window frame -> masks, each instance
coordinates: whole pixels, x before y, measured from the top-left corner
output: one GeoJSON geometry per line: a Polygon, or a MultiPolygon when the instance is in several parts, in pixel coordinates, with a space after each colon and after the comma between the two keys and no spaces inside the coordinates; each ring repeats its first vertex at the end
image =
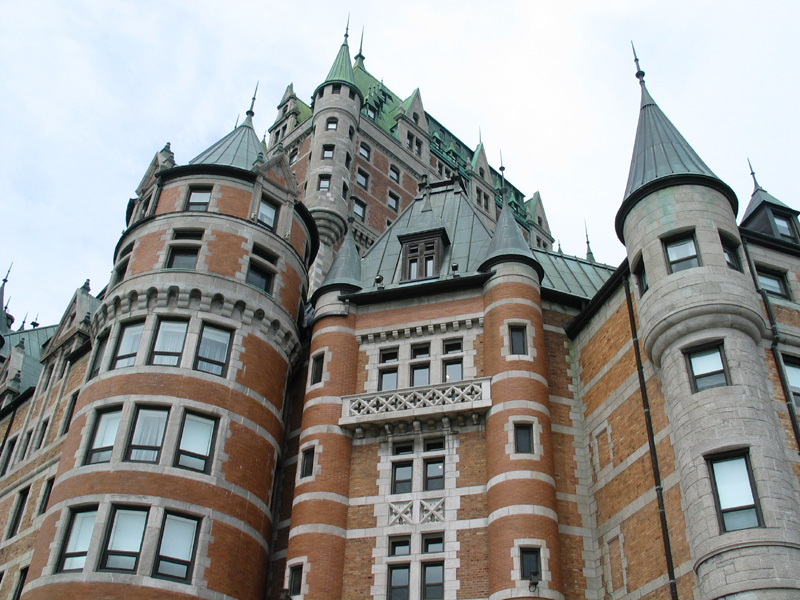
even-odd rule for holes
{"type": "Polygon", "coordinates": [[[357,198],[353,198],[353,215],[358,221],[366,223],[367,219],[367,204],[359,199],[357,198]]]}
{"type": "Polygon", "coordinates": [[[211,416],[187,410],[183,414],[173,462],[174,467],[206,474],[210,473],[213,462],[217,432],[219,425],[219,419],[211,416]],[[182,447],[184,435],[186,431],[186,422],[188,417],[210,421],[212,428],[211,433],[208,443],[208,453],[205,455],[190,451],[182,447]],[[198,469],[181,462],[182,456],[187,456],[191,459],[200,460],[204,461],[203,469],[198,469]]]}
{"type": "Polygon", "coordinates": [[[717,454],[705,456],[707,465],[721,534],[748,529],[752,529],[764,527],[764,522],[760,507],[760,503],[749,455],[749,449],[739,449],[717,454]],[[742,458],[747,473],[753,504],[744,505],[723,509],[718,486],[714,465],[742,458]],[[754,510],[757,524],[753,526],[728,529],[725,520],[725,515],[750,509],[754,510]]]}
{"type": "Polygon", "coordinates": [[[756,265],[756,278],[758,282],[759,289],[771,297],[779,299],[791,300],[791,298],[785,272],[775,270],[760,265],[756,265]],[[764,288],[762,277],[771,280],[778,284],[780,291],[764,288]]]}
{"type": "Polygon", "coordinates": [[[15,499],[14,507],[9,519],[6,534],[4,539],[8,540],[18,535],[30,494],[30,486],[27,486],[17,492],[15,499]]]}
{"type": "Polygon", "coordinates": [[[48,507],[51,493],[54,484],[55,476],[53,476],[46,479],[43,485],[42,491],[37,509],[36,516],[39,516],[45,513],[48,507]]]}
{"type": "Polygon", "coordinates": [[[662,240],[662,245],[669,275],[693,268],[702,267],[702,263],[694,230],[692,231],[669,237],[662,240]],[[670,249],[690,241],[695,253],[682,258],[670,259],[670,249]],[[696,264],[690,264],[693,260],[696,264]]]}
{"type": "Polygon", "coordinates": [[[202,518],[171,511],[165,511],[160,529],[159,539],[154,557],[151,576],[155,578],[184,583],[191,583],[195,564],[199,535],[202,524],[202,518]],[[171,517],[177,519],[181,519],[194,522],[194,531],[191,543],[190,559],[188,561],[164,555],[161,552],[168,521],[171,517]],[[163,573],[159,571],[162,562],[167,562],[180,565],[185,566],[187,571],[185,577],[179,577],[163,573]]]}
{"type": "Polygon", "coordinates": [[[168,407],[148,405],[136,405],[133,419],[131,424],[128,442],[126,446],[125,461],[130,462],[148,464],[159,464],[160,460],[169,419],[170,410],[168,407]],[[134,440],[137,434],[139,419],[144,411],[163,413],[163,425],[160,437],[160,441],[157,445],[139,444],[134,444],[134,440]],[[150,460],[139,458],[133,458],[135,452],[155,452],[155,460],[150,460]]]}
{"type": "Polygon", "coordinates": [[[192,271],[196,270],[200,247],[198,246],[188,246],[180,244],[181,245],[169,245],[167,253],[167,257],[164,268],[174,270],[192,271]],[[189,263],[188,258],[190,255],[194,258],[192,266],[188,266],[189,263]],[[176,264],[174,263],[186,260],[186,264],[176,264]]]}
{"type": "Polygon", "coordinates": [[[370,189],[369,188],[369,181],[370,175],[364,170],[360,168],[356,170],[356,184],[360,187],[366,190],[370,189]]]}
{"type": "Polygon", "coordinates": [[[731,240],[726,236],[720,235],[720,240],[723,251],[723,254],[727,267],[734,271],[743,272],[742,263],[739,253],[739,244],[731,240]]]}
{"type": "Polygon", "coordinates": [[[436,561],[432,562],[423,562],[421,566],[421,572],[420,576],[421,584],[421,596],[422,600],[442,600],[444,597],[445,580],[444,576],[445,568],[444,561],[436,561]],[[428,581],[429,570],[436,569],[440,570],[441,581],[432,583],[428,581]]]}
{"type": "Polygon", "coordinates": [[[724,342],[721,340],[716,341],[688,348],[683,351],[685,359],[691,387],[693,394],[719,387],[731,386],[731,381],[724,350],[724,342]],[[692,361],[693,357],[698,357],[702,354],[708,354],[711,350],[716,350],[720,359],[722,369],[696,374],[694,368],[692,361]],[[707,387],[698,385],[698,379],[710,378],[721,374],[724,376],[724,383],[715,384],[707,387]]]}
{"type": "Polygon", "coordinates": [[[96,416],[83,464],[84,466],[109,463],[113,455],[113,449],[119,433],[119,429],[122,417],[122,405],[110,406],[96,412],[96,416]],[[100,428],[104,418],[114,414],[118,415],[116,426],[111,446],[95,446],[100,428]],[[108,452],[108,458],[104,460],[101,458],[108,452]],[[100,457],[100,459],[95,459],[95,457],[100,457]]]}
{"type": "Polygon", "coordinates": [[[440,236],[426,236],[421,238],[415,238],[404,241],[402,245],[402,282],[407,282],[438,278],[440,274],[442,253],[442,241],[440,236]],[[431,274],[428,273],[428,259],[432,261],[431,274]]]}
{"type": "Polygon", "coordinates": [[[122,324],[118,336],[112,361],[109,370],[113,370],[135,366],[138,353],[144,332],[145,320],[138,320],[136,321],[130,321],[122,324]],[[125,337],[129,331],[132,331],[139,327],[138,338],[135,351],[120,354],[120,349],[125,341],[125,337]],[[131,362],[120,365],[119,362],[130,360],[131,362]]]}
{"type": "Polygon", "coordinates": [[[388,208],[389,208],[395,212],[399,212],[400,202],[400,196],[391,190],[389,190],[387,194],[387,204],[388,208]]]}
{"type": "Polygon", "coordinates": [[[148,365],[156,366],[179,367],[185,346],[189,322],[185,320],[164,318],[159,320],[153,338],[148,358],[148,365]],[[177,352],[157,349],[162,330],[162,326],[166,324],[177,324],[180,323],[184,325],[183,334],[180,351],[177,352]],[[175,357],[175,363],[156,362],[156,357],[175,357]]]}
{"type": "Polygon", "coordinates": [[[137,573],[142,550],[149,515],[149,509],[144,507],[121,505],[112,505],[104,537],[100,559],[98,567],[98,571],[108,572],[129,573],[137,573]],[[144,519],[141,530],[141,534],[137,551],[109,549],[117,523],[117,518],[123,511],[130,512],[143,513],[144,519]],[[123,557],[134,559],[134,564],[132,568],[112,567],[108,566],[109,559],[118,558],[123,557]]]}
{"type": "Polygon", "coordinates": [[[250,286],[268,295],[272,296],[273,287],[275,278],[275,272],[259,261],[254,260],[252,256],[248,262],[248,269],[245,278],[245,283],[250,286]]]}
{"type": "Polygon", "coordinates": [[[259,201],[258,209],[256,217],[256,223],[260,226],[270,231],[274,232],[277,226],[280,210],[280,205],[266,196],[262,196],[259,201]],[[262,219],[262,213],[269,217],[267,220],[262,219]],[[263,211],[264,207],[268,210],[263,211]]]}
{"type": "Polygon", "coordinates": [[[195,212],[208,212],[208,208],[209,208],[213,191],[213,187],[190,187],[187,196],[185,208],[186,211],[195,212]],[[196,202],[191,201],[194,194],[208,194],[208,198],[206,201],[196,202]]]}
{"type": "Polygon", "coordinates": [[[795,356],[782,355],[782,358],[787,381],[791,391],[795,405],[800,409],[800,358],[794,357],[795,356]],[[795,370],[797,377],[797,385],[795,386],[792,381],[791,370],[795,370]]]}
{"type": "Polygon", "coordinates": [[[333,160],[335,155],[335,144],[324,144],[322,147],[322,160],[333,160]]]}
{"type": "Polygon", "coordinates": [[[519,551],[520,571],[520,578],[525,581],[531,581],[531,575],[535,573],[535,581],[541,581],[542,577],[541,576],[542,567],[541,558],[541,549],[536,547],[520,547],[519,551]],[[533,558],[534,564],[530,565],[526,558],[527,557],[533,558]],[[530,566],[534,566],[536,570],[531,569],[530,566]]]}
{"type": "MultiPolygon", "coordinates": [[[[86,566],[86,561],[91,544],[91,540],[97,523],[98,505],[92,505],[70,510],[69,522],[63,537],[56,570],[57,573],[73,573],[82,572],[86,566]],[[70,545],[75,528],[76,521],[79,516],[89,513],[94,513],[88,538],[85,548],[76,551],[68,552],[67,550],[70,545]],[[66,562],[71,559],[83,557],[83,564],[78,568],[66,568],[66,562]]],[[[80,541],[76,539],[76,543],[80,541]]]]}
{"type": "Polygon", "coordinates": [[[91,366],[88,371],[89,375],[87,381],[93,379],[99,375],[109,338],[108,333],[95,339],[97,339],[96,347],[91,366]]]}
{"type": "Polygon", "coordinates": [[[319,191],[330,192],[331,186],[331,179],[332,179],[330,174],[320,174],[318,177],[318,181],[317,190],[319,191]]]}
{"type": "Polygon", "coordinates": [[[513,424],[514,432],[514,454],[535,454],[535,445],[533,423],[525,422],[516,422],[513,424]],[[525,449],[524,442],[527,442],[527,449],[525,449]]]}
{"type": "Polygon", "coordinates": [[[400,494],[411,493],[413,490],[413,479],[414,465],[413,460],[410,461],[402,460],[398,461],[392,462],[392,467],[391,494],[400,494]],[[408,478],[397,479],[398,470],[402,468],[409,468],[409,474],[408,478]],[[405,489],[406,485],[408,489],[405,489]]]}
{"type": "Polygon", "coordinates": [[[411,570],[409,563],[400,563],[398,564],[390,564],[388,569],[387,578],[387,600],[408,600],[410,596],[411,570]],[[405,585],[393,585],[393,576],[395,572],[400,572],[405,570],[405,577],[406,581],[405,585]],[[400,595],[396,595],[396,591],[400,591],[400,595]]]}
{"type": "Polygon", "coordinates": [[[18,439],[18,435],[9,438],[7,442],[2,464],[0,467],[0,477],[5,476],[13,464],[13,456],[16,449],[16,444],[18,439]]]}
{"type": "Polygon", "coordinates": [[[794,243],[798,243],[798,235],[795,217],[790,214],[772,209],[770,208],[769,213],[771,218],[770,220],[776,237],[794,243]],[[782,233],[781,229],[778,223],[779,220],[784,221],[789,231],[789,234],[782,233]]]}
{"type": "Polygon", "coordinates": [[[193,369],[194,370],[225,378],[226,377],[232,349],[233,341],[233,330],[226,329],[206,322],[203,322],[196,348],[193,369]],[[201,355],[201,350],[207,328],[219,332],[223,332],[228,334],[228,338],[225,359],[223,363],[201,355]],[[200,368],[201,362],[221,367],[219,374],[214,370],[200,368]]]}
{"type": "Polygon", "coordinates": [[[640,257],[638,262],[634,270],[634,276],[635,276],[640,297],[642,297],[649,289],[649,282],[648,282],[646,269],[643,257],[640,257]]]}
{"type": "Polygon", "coordinates": [[[389,170],[389,176],[390,180],[396,183],[400,184],[400,179],[401,173],[399,169],[394,165],[390,165],[389,170]]]}
{"type": "Polygon", "coordinates": [[[371,153],[371,147],[364,142],[360,142],[359,145],[358,151],[361,158],[367,161],[370,161],[371,153]]]}
{"type": "Polygon", "coordinates": [[[299,478],[304,479],[314,476],[315,457],[315,446],[312,445],[301,450],[301,461],[299,473],[299,478]]]}
{"type": "Polygon", "coordinates": [[[528,356],[527,324],[512,324],[514,323],[508,325],[509,351],[509,356],[528,356]]]}
{"type": "Polygon", "coordinates": [[[303,564],[298,565],[293,565],[289,567],[288,581],[287,584],[290,597],[293,597],[302,595],[302,586],[303,564]]]}
{"type": "Polygon", "coordinates": [[[326,126],[325,130],[328,131],[337,131],[338,129],[338,119],[335,117],[329,117],[326,121],[326,126]]]}
{"type": "Polygon", "coordinates": [[[324,371],[324,352],[320,352],[312,356],[309,372],[309,385],[316,385],[322,382],[324,371]]]}
{"type": "Polygon", "coordinates": [[[441,491],[445,489],[445,456],[439,456],[437,457],[424,459],[423,464],[423,491],[441,491]],[[436,465],[441,465],[441,474],[433,476],[429,475],[429,468],[436,465]]]}

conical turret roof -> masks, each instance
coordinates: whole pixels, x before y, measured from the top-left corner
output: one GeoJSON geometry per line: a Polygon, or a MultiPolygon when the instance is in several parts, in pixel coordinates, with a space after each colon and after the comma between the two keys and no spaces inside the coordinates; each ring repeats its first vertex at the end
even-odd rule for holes
{"type": "Polygon", "coordinates": [[[641,101],[640,112],[632,158],[624,199],[616,220],[616,228],[618,236],[623,241],[622,227],[627,214],[641,198],[659,189],[682,184],[703,184],[718,190],[726,196],[731,203],[734,213],[738,211],[738,202],[733,191],[712,172],[655,102],[645,86],[644,77],[645,73],[638,67],[638,59],[636,59],[637,69],[636,75],[641,85],[641,101]]]}
{"type": "Polygon", "coordinates": [[[352,223],[350,229],[343,241],[337,255],[327,275],[315,294],[318,295],[323,291],[329,288],[346,288],[352,291],[357,290],[362,288],[361,276],[361,260],[355,242],[352,231],[352,223]]]}
{"type": "Polygon", "coordinates": [[[344,36],[344,40],[326,78],[316,89],[314,93],[315,98],[320,88],[331,83],[340,83],[348,86],[363,98],[361,91],[356,84],[348,44],[348,33],[346,32],[344,36]]]}
{"type": "Polygon", "coordinates": [[[504,199],[503,206],[486,255],[479,269],[483,271],[495,264],[509,260],[529,264],[535,267],[541,278],[543,274],[542,267],[534,257],[521,232],[508,202],[504,199]]]}
{"type": "Polygon", "coordinates": [[[254,129],[252,120],[253,112],[248,110],[246,119],[231,132],[189,162],[195,166],[201,164],[230,166],[250,171],[260,154],[264,152],[262,144],[254,129]]]}

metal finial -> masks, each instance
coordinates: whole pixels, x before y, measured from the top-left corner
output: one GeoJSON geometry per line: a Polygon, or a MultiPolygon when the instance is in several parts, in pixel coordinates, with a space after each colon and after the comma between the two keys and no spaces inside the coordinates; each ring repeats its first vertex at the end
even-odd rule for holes
{"type": "Polygon", "coordinates": [[[349,28],[350,14],[348,13],[346,28],[345,35],[344,33],[345,43],[349,35],[349,28]]]}
{"type": "Polygon", "coordinates": [[[754,171],[750,160],[748,156],[748,164],[750,168],[750,173],[753,179],[755,188],[754,191],[759,189],[761,187],[760,186],[757,181],[756,176],[754,171]]]}
{"type": "Polygon", "coordinates": [[[239,117],[238,113],[237,115],[234,128],[235,130],[238,127],[239,117]]]}
{"type": "Polygon", "coordinates": [[[590,243],[588,233],[588,228],[586,220],[584,219],[585,230],[586,240],[587,249],[586,258],[589,262],[594,262],[594,256],[590,246],[590,243]]]}
{"type": "Polygon", "coordinates": [[[359,55],[363,57],[363,52],[362,54],[363,49],[364,31],[364,26],[362,26],[362,29],[360,42],[358,54],[359,55]]]}
{"type": "Polygon", "coordinates": [[[500,151],[500,165],[499,169],[501,176],[502,183],[500,192],[501,194],[501,200],[504,206],[506,202],[506,191],[505,178],[504,174],[505,168],[503,164],[502,151],[500,151]]]}
{"type": "Polygon", "coordinates": [[[482,134],[480,124],[479,127],[479,144],[482,144],[482,134]]]}
{"type": "Polygon", "coordinates": [[[246,114],[250,116],[254,116],[254,104],[256,100],[257,92],[259,83],[258,80],[255,88],[254,93],[254,94],[252,98],[250,107],[246,114]]]}
{"type": "Polygon", "coordinates": [[[638,56],[637,56],[633,42],[631,41],[632,48],[637,71],[635,75],[640,81],[642,83],[644,83],[645,72],[640,68],[638,56]]]}
{"type": "Polygon", "coordinates": [[[13,266],[13,260],[11,264],[9,267],[5,276],[2,280],[2,283],[7,283],[9,274],[10,274],[11,269],[13,266]]]}

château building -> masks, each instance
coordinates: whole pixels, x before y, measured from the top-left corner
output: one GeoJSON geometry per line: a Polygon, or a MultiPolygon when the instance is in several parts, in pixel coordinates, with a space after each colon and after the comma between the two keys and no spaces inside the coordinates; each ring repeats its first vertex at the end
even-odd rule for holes
{"type": "Polygon", "coordinates": [[[361,49],[352,61],[346,36],[329,72],[306,104],[289,84],[267,138],[256,135],[254,102],[241,125],[186,164],[177,165],[169,144],[155,154],[126,209],[126,228],[112,254],[110,281],[94,296],[88,282],[76,291],[58,325],[16,328],[5,310],[0,323],[0,596],[17,600],[101,598],[244,600],[494,600],[540,598],[559,600],[787,600],[800,597],[800,439],[794,394],[800,395],[800,214],[757,184],[738,224],[739,198],[707,166],[652,99],[636,62],[642,102],[629,175],[615,223],[628,257],[617,268],[556,250],[540,194],[524,195],[488,162],[483,144],[470,148],[425,110],[419,89],[401,97],[368,72],[361,49]]]}

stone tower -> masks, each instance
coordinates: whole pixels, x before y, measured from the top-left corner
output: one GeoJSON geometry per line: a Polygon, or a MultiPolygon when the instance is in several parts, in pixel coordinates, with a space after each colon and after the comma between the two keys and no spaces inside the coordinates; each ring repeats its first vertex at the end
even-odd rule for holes
{"type": "Polygon", "coordinates": [[[698,598],[794,598],[797,590],[783,578],[800,558],[800,509],[784,434],[772,404],[764,362],[760,358],[768,333],[736,222],[738,204],[734,192],[709,169],[655,103],[644,85],[644,71],[637,70],[642,92],[641,110],[625,198],[616,218],[617,235],[626,246],[629,263],[638,283],[637,302],[642,346],[660,374],[680,482],[689,544],[698,583],[698,598]]]}

